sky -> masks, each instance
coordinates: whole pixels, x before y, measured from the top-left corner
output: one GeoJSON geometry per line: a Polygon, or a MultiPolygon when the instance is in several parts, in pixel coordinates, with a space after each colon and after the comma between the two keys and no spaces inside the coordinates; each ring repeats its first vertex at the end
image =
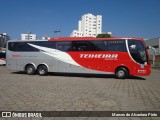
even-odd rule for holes
{"type": "Polygon", "coordinates": [[[61,30],[59,37],[66,37],[70,35],[72,31],[78,29],[78,20],[80,20],[82,15],[89,13],[96,15],[102,15],[102,32],[112,32],[112,36],[126,36],[146,38],[151,38],[160,37],[160,0],[0,0],[0,33],[6,33],[13,39],[20,39],[20,34],[24,33],[28,33],[30,30],[32,34],[37,34],[38,39],[41,39],[41,37],[47,35],[51,37],[57,37],[57,34],[54,33],[55,30],[61,30]]]}

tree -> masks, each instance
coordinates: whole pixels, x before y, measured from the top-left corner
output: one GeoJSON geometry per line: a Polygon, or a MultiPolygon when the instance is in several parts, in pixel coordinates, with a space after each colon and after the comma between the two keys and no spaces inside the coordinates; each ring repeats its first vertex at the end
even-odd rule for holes
{"type": "Polygon", "coordinates": [[[99,34],[95,37],[98,38],[107,38],[111,37],[111,34],[105,33],[101,34],[99,34]]]}

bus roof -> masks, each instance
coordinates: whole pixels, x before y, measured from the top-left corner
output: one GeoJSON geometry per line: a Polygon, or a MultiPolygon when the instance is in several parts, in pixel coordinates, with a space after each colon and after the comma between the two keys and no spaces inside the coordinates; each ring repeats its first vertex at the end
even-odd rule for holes
{"type": "Polygon", "coordinates": [[[47,40],[10,40],[7,42],[26,42],[41,41],[86,41],[89,40],[87,41],[92,40],[115,40],[128,39],[143,40],[142,38],[134,37],[116,37],[102,38],[88,37],[60,37],[58,38],[51,38],[47,40]]]}
{"type": "Polygon", "coordinates": [[[43,40],[38,39],[34,40],[10,40],[6,42],[27,42],[40,41],[49,41],[47,40],[43,40]]]}
{"type": "Polygon", "coordinates": [[[76,40],[80,41],[83,40],[81,41],[87,40],[85,41],[90,40],[115,40],[126,39],[130,39],[143,40],[142,38],[132,37],[116,37],[102,38],[88,37],[61,37],[59,38],[50,38],[49,41],[68,41],[69,40],[74,41],[78,41],[76,40]]]}

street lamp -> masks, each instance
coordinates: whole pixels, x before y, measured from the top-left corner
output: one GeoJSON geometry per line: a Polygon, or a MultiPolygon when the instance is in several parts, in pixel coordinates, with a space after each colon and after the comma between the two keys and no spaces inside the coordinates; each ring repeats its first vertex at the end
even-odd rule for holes
{"type": "Polygon", "coordinates": [[[58,30],[55,30],[54,33],[57,34],[57,37],[60,37],[60,32],[62,31],[58,30]]]}

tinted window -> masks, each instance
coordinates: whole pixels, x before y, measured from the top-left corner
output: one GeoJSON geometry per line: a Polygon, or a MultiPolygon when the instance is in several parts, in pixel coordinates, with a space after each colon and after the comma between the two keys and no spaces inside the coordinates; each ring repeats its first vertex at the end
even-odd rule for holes
{"type": "Polygon", "coordinates": [[[38,49],[28,44],[31,44],[45,47],[50,48],[54,48],[55,50],[56,46],[56,43],[55,42],[43,41],[32,41],[28,42],[9,42],[8,47],[9,50],[12,51],[27,52],[33,52],[40,51],[38,49]]]}
{"type": "Polygon", "coordinates": [[[47,41],[41,41],[40,44],[41,42],[40,46],[47,47],[47,48],[51,48],[55,49],[56,47],[56,43],[55,42],[47,41]]]}
{"type": "MultiPolygon", "coordinates": [[[[27,52],[31,51],[29,52],[34,51],[40,51],[38,49],[33,47],[28,44],[29,43],[31,42],[18,42],[17,45],[17,51],[22,52],[27,52]]],[[[33,42],[30,43],[33,44],[33,42]]]]}
{"type": "Polygon", "coordinates": [[[108,51],[116,51],[119,52],[117,51],[122,52],[126,52],[127,51],[126,47],[125,40],[110,40],[112,41],[108,41],[108,51]]]}
{"type": "Polygon", "coordinates": [[[144,64],[144,62],[147,62],[147,57],[144,45],[143,44],[141,41],[133,40],[128,40],[128,45],[130,53],[132,57],[135,61],[139,63],[144,64]]]}
{"type": "Polygon", "coordinates": [[[106,51],[107,49],[107,41],[91,41],[91,46],[90,44],[91,51],[106,51]]]}
{"type": "Polygon", "coordinates": [[[56,48],[61,51],[70,51],[71,49],[71,42],[56,42],[56,48]]]}
{"type": "Polygon", "coordinates": [[[72,51],[90,51],[89,46],[89,42],[87,41],[73,41],[72,44],[72,51]]]}
{"type": "Polygon", "coordinates": [[[9,42],[8,45],[8,49],[11,51],[16,51],[17,49],[17,42],[9,42]]]}
{"type": "Polygon", "coordinates": [[[33,44],[33,42],[9,42],[8,47],[9,50],[12,51],[16,51],[20,52],[25,51],[37,51],[39,50],[33,47],[28,44],[29,43],[33,44]]]}

